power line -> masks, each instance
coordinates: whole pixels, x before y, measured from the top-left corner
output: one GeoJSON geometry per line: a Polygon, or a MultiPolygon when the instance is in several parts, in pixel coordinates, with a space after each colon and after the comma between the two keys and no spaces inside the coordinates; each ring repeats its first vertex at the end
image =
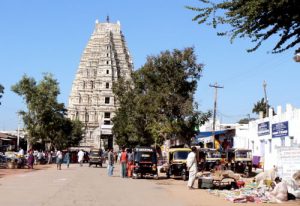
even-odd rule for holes
{"type": "Polygon", "coordinates": [[[224,79],[223,82],[231,81],[235,79],[243,79],[260,75],[265,72],[268,72],[269,69],[272,69],[272,73],[273,71],[274,73],[275,69],[277,70],[281,68],[279,66],[286,62],[288,60],[284,57],[286,56],[281,56],[281,57],[274,60],[264,60],[259,63],[255,66],[253,66],[250,68],[241,72],[235,72],[230,76],[229,77],[224,79]],[[257,71],[260,70],[259,72],[257,71]],[[267,66],[268,65],[270,66],[267,66]]]}

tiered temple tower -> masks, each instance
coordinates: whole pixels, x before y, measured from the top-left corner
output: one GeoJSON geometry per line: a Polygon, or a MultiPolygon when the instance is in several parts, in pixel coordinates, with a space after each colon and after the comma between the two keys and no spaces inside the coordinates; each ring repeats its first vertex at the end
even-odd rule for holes
{"type": "Polygon", "coordinates": [[[95,22],[95,28],[85,49],[84,49],[76,75],[72,85],[71,93],[69,97],[68,116],[71,120],[78,119],[84,123],[85,127],[85,136],[81,143],[81,146],[103,148],[106,146],[113,147],[112,124],[111,119],[114,115],[117,106],[112,89],[112,83],[122,76],[127,79],[131,78],[131,74],[133,67],[132,61],[125,41],[124,35],[122,34],[119,22],[115,23],[110,23],[107,17],[107,22],[103,23],[95,22]]]}

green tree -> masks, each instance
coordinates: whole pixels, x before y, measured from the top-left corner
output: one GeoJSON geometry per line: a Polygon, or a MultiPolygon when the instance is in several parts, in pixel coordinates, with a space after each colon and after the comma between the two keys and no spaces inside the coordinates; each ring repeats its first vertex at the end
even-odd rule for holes
{"type": "Polygon", "coordinates": [[[120,105],[113,120],[114,124],[113,131],[116,137],[116,140],[119,145],[149,145],[155,143],[160,144],[163,140],[171,138],[177,138],[189,143],[191,138],[196,132],[194,129],[196,125],[208,119],[210,112],[204,113],[197,111],[197,106],[194,102],[194,94],[202,71],[203,65],[197,63],[193,48],[187,48],[181,51],[176,49],[172,52],[166,51],[157,56],[151,56],[147,58],[147,62],[137,71],[132,74],[132,81],[126,81],[122,78],[114,87],[114,92],[120,105]]]}
{"type": "MultiPolygon", "coordinates": [[[[192,19],[200,24],[207,23],[214,28],[221,25],[230,25],[229,29],[225,29],[226,31],[216,33],[221,36],[231,36],[231,41],[238,37],[239,38],[249,37],[255,44],[253,48],[246,50],[249,52],[255,51],[266,39],[277,37],[277,41],[272,49],[272,53],[279,53],[299,45],[300,41],[300,2],[297,0],[226,0],[219,3],[213,3],[216,1],[204,0],[198,0],[202,3],[201,7],[195,7],[187,6],[187,8],[196,11],[198,14],[192,19]]],[[[296,48],[299,53],[300,48],[296,48]]]]}
{"type": "MultiPolygon", "coordinates": [[[[4,88],[0,83],[0,99],[1,99],[4,93],[4,88]]],[[[0,104],[1,106],[1,101],[0,104]]]]}
{"type": "MultiPolygon", "coordinates": [[[[260,114],[258,113],[263,112],[263,117],[266,117],[266,110],[267,112],[266,107],[266,102],[264,98],[263,98],[255,104],[254,105],[253,109],[252,110],[253,113],[260,114]]],[[[268,103],[268,108],[270,108],[270,106],[268,103]]]]}
{"type": "Polygon", "coordinates": [[[238,123],[241,124],[247,124],[251,121],[255,120],[255,118],[243,118],[239,120],[238,123]]]}
{"type": "Polygon", "coordinates": [[[78,130],[82,130],[82,126],[77,122],[72,121],[65,116],[67,111],[63,103],[57,103],[57,97],[60,93],[58,83],[51,74],[45,74],[42,80],[38,84],[35,79],[25,76],[16,84],[12,86],[12,91],[24,98],[28,111],[19,111],[23,118],[24,125],[28,133],[28,138],[31,143],[34,143],[40,141],[49,143],[56,148],[61,149],[78,143],[83,135],[78,130]]]}

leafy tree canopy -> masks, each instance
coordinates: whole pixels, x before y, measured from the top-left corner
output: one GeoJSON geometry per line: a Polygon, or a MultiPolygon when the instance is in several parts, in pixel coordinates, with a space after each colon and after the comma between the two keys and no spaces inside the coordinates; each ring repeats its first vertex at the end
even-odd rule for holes
{"type": "MultiPolygon", "coordinates": [[[[3,93],[4,95],[4,88],[0,83],[0,98],[1,100],[3,93]]],[[[1,101],[0,104],[1,106],[1,101]]]]}
{"type": "Polygon", "coordinates": [[[218,25],[228,25],[232,28],[226,31],[218,32],[218,35],[223,36],[231,36],[231,42],[237,37],[240,38],[248,37],[256,44],[253,48],[246,50],[249,52],[255,51],[266,40],[274,36],[278,38],[272,50],[272,53],[279,53],[292,48],[298,46],[297,50],[300,51],[299,45],[300,41],[300,2],[297,0],[226,0],[219,3],[214,3],[217,1],[203,0],[198,0],[202,3],[201,7],[193,7],[189,6],[186,8],[196,11],[198,14],[192,19],[200,24],[207,23],[215,29],[218,25]]]}
{"type": "Polygon", "coordinates": [[[131,146],[140,145],[150,145],[154,143],[161,144],[165,139],[172,138],[177,138],[189,143],[190,139],[195,133],[195,126],[204,122],[211,116],[210,112],[204,113],[197,111],[197,106],[194,102],[194,93],[197,87],[197,82],[199,79],[202,71],[203,65],[197,63],[193,48],[187,48],[183,50],[164,51],[157,56],[151,56],[147,58],[147,62],[137,71],[132,74],[132,81],[127,81],[121,78],[118,83],[114,85],[114,92],[120,105],[113,120],[113,131],[116,137],[116,140],[119,145],[127,145],[131,146]]]}
{"type": "Polygon", "coordinates": [[[38,83],[32,78],[25,75],[18,83],[12,86],[12,91],[21,96],[22,96],[27,106],[28,111],[19,111],[23,118],[24,125],[27,130],[30,142],[33,143],[40,141],[44,142],[48,142],[55,147],[60,149],[65,148],[68,146],[76,145],[81,140],[82,134],[82,124],[76,121],[72,121],[65,117],[67,111],[63,103],[57,103],[57,97],[60,93],[58,83],[51,74],[45,74],[42,80],[38,83]]]}
{"type": "Polygon", "coordinates": [[[255,120],[255,118],[245,118],[241,119],[237,122],[240,124],[247,124],[251,121],[255,120]]]}
{"type": "MultiPolygon", "coordinates": [[[[253,109],[252,110],[253,113],[260,114],[258,113],[263,112],[263,117],[266,117],[267,112],[265,111],[267,111],[266,106],[266,102],[264,98],[263,98],[255,104],[254,105],[253,109]]],[[[268,103],[268,108],[270,108],[270,106],[268,103]]]]}

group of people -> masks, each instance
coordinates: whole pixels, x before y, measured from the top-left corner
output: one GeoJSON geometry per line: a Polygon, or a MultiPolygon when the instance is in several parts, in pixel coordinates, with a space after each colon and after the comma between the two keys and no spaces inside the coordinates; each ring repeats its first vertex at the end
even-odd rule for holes
{"type": "Polygon", "coordinates": [[[117,161],[119,161],[121,166],[121,172],[120,176],[123,178],[132,176],[131,175],[131,167],[133,164],[133,155],[131,150],[130,149],[126,151],[124,146],[123,148],[122,146],[122,150],[117,156],[117,160],[116,160],[115,155],[112,148],[108,150],[107,160],[107,164],[108,176],[112,176],[113,174],[115,161],[117,161]]]}
{"type": "MultiPolygon", "coordinates": [[[[61,166],[64,161],[68,169],[70,164],[71,159],[71,155],[69,151],[64,152],[64,154],[61,150],[57,150],[54,154],[54,152],[45,153],[48,155],[42,156],[47,159],[48,164],[51,164],[53,160],[53,156],[54,157],[56,162],[57,168],[59,170],[61,170],[61,166]]],[[[30,169],[32,169],[39,159],[39,155],[35,155],[40,153],[38,152],[34,152],[37,150],[33,150],[31,148],[28,152],[27,159],[27,164],[30,169]]],[[[83,150],[79,150],[77,154],[78,164],[79,162],[80,166],[83,166],[84,156],[85,154],[83,150]]],[[[21,148],[17,155],[23,155],[24,157],[24,150],[22,149],[21,148]]]]}
{"type": "MultiPolygon", "coordinates": [[[[65,154],[63,154],[59,149],[56,153],[56,159],[57,169],[60,170],[61,170],[61,166],[64,160],[67,166],[67,168],[69,168],[71,156],[70,157],[70,152],[68,151],[67,150],[65,154]]],[[[81,168],[83,166],[84,156],[85,154],[83,150],[79,150],[77,154],[78,162],[80,165],[81,168]]]]}

